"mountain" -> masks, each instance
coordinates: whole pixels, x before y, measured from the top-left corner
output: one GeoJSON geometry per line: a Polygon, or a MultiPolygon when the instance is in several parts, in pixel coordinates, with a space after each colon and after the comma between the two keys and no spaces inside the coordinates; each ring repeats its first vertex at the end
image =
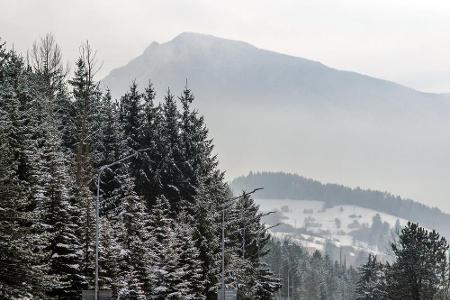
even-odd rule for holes
{"type": "Polygon", "coordinates": [[[325,184],[299,175],[280,172],[252,172],[245,176],[241,176],[231,181],[231,186],[235,194],[258,187],[265,187],[255,194],[256,202],[263,212],[276,212],[266,217],[265,222],[269,225],[282,224],[272,229],[275,236],[288,236],[299,241],[304,246],[322,250],[330,250],[330,246],[347,247],[348,253],[370,252],[387,256],[390,243],[395,235],[396,226],[403,226],[409,221],[416,222],[426,228],[436,230],[448,239],[450,238],[450,215],[436,208],[432,208],[410,199],[406,199],[384,192],[351,188],[336,184],[325,184]]]}
{"type": "Polygon", "coordinates": [[[408,110],[427,107],[439,113],[442,107],[448,108],[447,97],[437,94],[424,93],[390,82],[351,72],[342,71],[330,68],[318,62],[261,49],[246,43],[218,38],[213,36],[193,33],[182,33],[169,42],[162,44],[154,42],[138,57],[125,66],[115,69],[102,81],[104,86],[109,86],[117,97],[128,90],[131,80],[135,80],[140,86],[144,85],[151,79],[160,93],[165,92],[168,83],[177,90],[183,87],[186,78],[195,92],[209,97],[201,100],[216,104],[217,99],[226,98],[228,105],[243,104],[241,99],[246,99],[245,104],[262,104],[293,105],[302,103],[331,105],[365,108],[369,105],[387,105],[398,110],[408,110]]]}
{"type": "Polygon", "coordinates": [[[450,95],[425,93],[391,82],[352,72],[338,70],[325,66],[319,62],[260,49],[249,44],[196,33],[182,33],[170,41],[162,44],[154,42],[140,55],[124,66],[114,70],[102,81],[102,85],[111,89],[114,96],[118,97],[124,93],[133,79],[143,89],[150,79],[154,83],[159,99],[165,94],[169,85],[173,93],[180,94],[187,81],[196,96],[196,104],[210,125],[223,167],[231,178],[255,169],[282,170],[307,174],[325,181],[342,182],[351,186],[369,186],[409,196],[432,205],[439,205],[450,212],[450,186],[446,183],[450,175],[450,137],[450,95]]]}

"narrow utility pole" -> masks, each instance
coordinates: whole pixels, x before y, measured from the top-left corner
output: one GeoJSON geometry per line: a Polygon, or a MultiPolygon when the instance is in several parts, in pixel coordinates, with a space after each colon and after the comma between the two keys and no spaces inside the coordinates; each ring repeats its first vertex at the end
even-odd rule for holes
{"type": "MultiPolygon", "coordinates": [[[[291,293],[291,273],[294,268],[296,268],[295,266],[291,266],[289,263],[289,261],[288,261],[283,265],[280,261],[279,268],[279,279],[281,284],[281,269],[284,268],[282,269],[286,268],[287,272],[287,299],[290,299],[291,293]]],[[[295,287],[294,283],[296,271],[294,271],[293,276],[294,276],[292,280],[292,296],[294,296],[295,291],[295,287]]],[[[281,291],[282,289],[280,287],[279,292],[279,297],[277,298],[281,299],[281,291]]]]}
{"type": "Polygon", "coordinates": [[[225,226],[225,209],[223,206],[222,211],[222,244],[221,242],[222,250],[221,248],[222,256],[222,276],[221,280],[222,292],[222,300],[225,300],[225,267],[224,252],[225,242],[224,244],[225,226]]]}
{"type": "Polygon", "coordinates": [[[99,289],[98,282],[99,273],[98,266],[99,254],[98,256],[99,250],[99,210],[100,184],[100,180],[101,170],[100,170],[97,176],[97,188],[96,207],[95,205],[96,213],[96,238],[95,259],[95,300],[98,300],[98,293],[99,289]]]}
{"type": "Polygon", "coordinates": [[[242,258],[245,259],[245,242],[246,244],[245,233],[246,225],[245,220],[243,215],[244,213],[242,210],[241,214],[241,218],[244,222],[244,225],[242,231],[242,258]]]}
{"type": "Polygon", "coordinates": [[[295,272],[292,280],[292,299],[295,299],[295,272]]]}
{"type": "Polygon", "coordinates": [[[279,291],[279,299],[281,299],[282,290],[281,286],[282,288],[281,279],[281,263],[280,261],[279,268],[279,281],[281,285],[279,291]]]}
{"type": "Polygon", "coordinates": [[[287,299],[290,300],[290,274],[289,265],[288,267],[287,282],[287,299]]]}

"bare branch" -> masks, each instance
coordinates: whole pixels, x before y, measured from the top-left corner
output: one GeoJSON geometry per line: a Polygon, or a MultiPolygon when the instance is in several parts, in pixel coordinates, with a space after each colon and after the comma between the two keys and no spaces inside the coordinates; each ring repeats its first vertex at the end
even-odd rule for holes
{"type": "Polygon", "coordinates": [[[83,61],[86,67],[86,69],[87,73],[86,78],[89,83],[93,83],[95,75],[99,72],[103,65],[103,63],[98,64],[97,55],[97,51],[93,49],[88,40],[85,43],[80,46],[80,57],[83,61]]]}
{"type": "Polygon", "coordinates": [[[34,42],[31,51],[27,58],[28,62],[35,72],[42,75],[48,86],[50,94],[53,94],[63,83],[68,74],[69,70],[67,66],[65,68],[62,59],[62,54],[59,46],[51,33],[47,33],[45,36],[34,42]]]}

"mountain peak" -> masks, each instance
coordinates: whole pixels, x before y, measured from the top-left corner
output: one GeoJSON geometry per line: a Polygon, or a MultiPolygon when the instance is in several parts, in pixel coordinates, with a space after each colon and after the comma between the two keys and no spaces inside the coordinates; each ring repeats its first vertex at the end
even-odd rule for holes
{"type": "Polygon", "coordinates": [[[166,44],[174,44],[182,46],[204,46],[202,47],[209,46],[218,47],[222,48],[227,47],[232,47],[241,46],[255,48],[253,45],[241,41],[223,38],[208,34],[199,33],[191,32],[182,32],[166,44]]]}
{"type": "Polygon", "coordinates": [[[173,38],[171,41],[180,41],[187,40],[198,39],[203,38],[201,39],[210,38],[218,38],[211,35],[207,34],[191,32],[182,32],[173,38]]]}

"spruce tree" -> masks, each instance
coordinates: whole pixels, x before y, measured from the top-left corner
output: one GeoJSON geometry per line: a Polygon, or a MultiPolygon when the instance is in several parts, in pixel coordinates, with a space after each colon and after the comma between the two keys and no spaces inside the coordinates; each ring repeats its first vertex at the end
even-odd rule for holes
{"type": "Polygon", "coordinates": [[[182,171],[180,168],[182,157],[180,138],[179,112],[174,97],[168,89],[167,95],[164,97],[163,110],[163,124],[162,129],[164,148],[164,158],[162,159],[161,170],[161,177],[163,193],[168,200],[171,206],[171,211],[174,216],[187,205],[183,202],[183,195],[181,189],[184,179],[182,171]]]}
{"type": "Polygon", "coordinates": [[[160,107],[155,105],[155,92],[150,81],[143,94],[142,121],[139,144],[142,149],[148,149],[141,153],[138,167],[140,168],[139,172],[136,172],[136,188],[139,194],[142,195],[146,205],[148,211],[155,203],[157,196],[162,193],[160,178],[159,166],[164,154],[162,150],[163,144],[161,130],[162,130],[161,113],[160,107]]]}
{"type": "Polygon", "coordinates": [[[176,290],[179,291],[183,299],[205,299],[204,290],[204,282],[202,282],[202,273],[201,262],[199,259],[199,251],[196,247],[195,240],[193,234],[193,228],[194,220],[182,211],[179,215],[176,221],[175,227],[176,249],[178,249],[178,270],[181,274],[180,282],[176,286],[176,290]]]}
{"type": "Polygon", "coordinates": [[[101,220],[99,236],[99,289],[110,289],[113,291],[113,295],[118,295],[118,278],[120,269],[119,260],[121,248],[120,244],[117,241],[116,235],[111,221],[109,216],[102,216],[101,220]]]}
{"type": "Polygon", "coordinates": [[[148,282],[149,280],[148,269],[149,260],[145,244],[148,239],[148,234],[146,226],[146,216],[141,199],[137,195],[134,190],[133,180],[127,175],[122,175],[126,178],[120,179],[121,185],[120,189],[116,190],[113,197],[120,199],[118,208],[114,208],[113,217],[116,241],[120,248],[120,254],[118,261],[119,268],[115,284],[117,288],[119,298],[124,297],[141,299],[145,298],[145,290],[149,291],[148,282]]]}
{"type": "Polygon", "coordinates": [[[76,221],[76,217],[75,208],[72,204],[73,198],[70,187],[71,180],[68,177],[67,162],[64,158],[56,128],[48,125],[48,132],[42,152],[42,160],[41,167],[45,173],[42,174],[44,199],[42,219],[49,237],[49,244],[45,250],[48,252],[46,259],[49,266],[47,273],[54,278],[49,295],[55,297],[77,297],[83,281],[83,277],[80,273],[81,259],[80,251],[81,249],[80,242],[76,234],[79,225],[76,221]]]}
{"type": "Polygon", "coordinates": [[[174,220],[170,217],[169,213],[170,206],[168,200],[163,196],[158,198],[150,216],[148,228],[152,237],[151,243],[152,255],[152,261],[150,270],[152,287],[150,296],[156,299],[181,299],[182,292],[176,287],[182,282],[181,278],[183,274],[182,270],[178,269],[179,265],[179,252],[176,248],[177,243],[174,228],[174,220]]]}
{"type": "Polygon", "coordinates": [[[231,230],[235,232],[231,237],[232,242],[235,246],[238,257],[242,260],[241,269],[237,268],[236,272],[241,279],[239,283],[241,297],[248,298],[252,298],[256,296],[255,292],[262,294],[269,294],[273,291],[271,285],[267,285],[268,282],[276,282],[275,278],[269,279],[265,277],[260,277],[260,272],[264,272],[266,277],[269,274],[268,270],[261,270],[262,265],[260,263],[263,257],[267,254],[268,250],[266,246],[270,237],[265,227],[262,223],[262,215],[259,211],[257,206],[252,198],[247,194],[243,193],[241,197],[236,202],[233,213],[231,217],[234,221],[231,230]],[[260,287],[257,291],[251,288],[256,285],[260,287]],[[266,291],[259,290],[267,286],[270,289],[266,291]],[[259,281],[264,279],[264,283],[259,281]]]}
{"type": "Polygon", "coordinates": [[[74,76],[69,82],[73,89],[74,125],[72,134],[74,143],[71,147],[74,154],[74,162],[73,167],[75,175],[75,183],[74,190],[75,196],[74,205],[79,214],[79,229],[77,232],[82,248],[82,252],[83,258],[81,266],[81,270],[87,281],[82,284],[84,288],[93,287],[94,269],[95,211],[95,201],[92,190],[94,187],[92,179],[95,174],[95,166],[99,159],[99,153],[98,152],[100,139],[98,137],[99,131],[99,101],[100,97],[98,87],[95,83],[93,77],[95,73],[94,69],[95,65],[95,56],[88,43],[80,49],[82,49],[81,57],[78,59],[74,76]]]}
{"type": "Polygon", "coordinates": [[[401,231],[398,242],[392,244],[392,249],[396,259],[394,263],[387,270],[388,296],[391,299],[431,299],[441,293],[443,289],[447,287],[448,277],[448,270],[447,251],[449,247],[445,238],[440,236],[437,232],[427,230],[414,223],[409,222],[401,231]]]}
{"type": "Polygon", "coordinates": [[[182,184],[180,186],[184,201],[191,203],[186,207],[187,212],[197,220],[195,234],[202,264],[205,287],[205,294],[212,298],[216,288],[217,279],[220,272],[220,228],[222,204],[229,195],[229,192],[223,178],[223,173],[218,170],[217,156],[213,154],[213,145],[204,122],[204,118],[196,110],[192,108],[192,104],[195,99],[190,89],[186,86],[179,98],[181,105],[181,112],[179,116],[179,140],[181,155],[178,165],[183,174],[182,184]]]}
{"type": "Polygon", "coordinates": [[[356,291],[358,300],[385,299],[387,295],[386,290],[386,279],[385,274],[384,267],[381,263],[377,261],[376,257],[370,254],[367,263],[363,265],[359,268],[360,278],[358,282],[356,291]]]}
{"type": "Polygon", "coordinates": [[[199,189],[196,199],[194,219],[196,220],[195,229],[193,233],[196,246],[199,251],[199,258],[201,262],[202,272],[201,271],[202,278],[201,280],[204,284],[204,289],[203,294],[208,296],[208,299],[215,296],[216,289],[216,285],[218,281],[218,276],[220,272],[220,252],[219,225],[221,221],[220,213],[219,213],[215,202],[220,200],[223,196],[211,192],[210,188],[202,184],[199,189]]]}
{"type": "Polygon", "coordinates": [[[22,58],[12,51],[7,52],[0,45],[0,59],[1,63],[0,78],[0,135],[1,139],[0,174],[0,259],[2,267],[0,282],[0,295],[5,298],[38,297],[43,297],[48,283],[44,273],[46,266],[42,264],[43,248],[47,242],[40,218],[40,213],[35,209],[42,203],[38,202],[42,199],[42,188],[37,180],[39,172],[38,159],[38,147],[33,138],[36,132],[36,94],[30,69],[25,66],[22,58]]]}
{"type": "MultiPolygon", "coordinates": [[[[98,165],[101,166],[109,165],[130,154],[130,151],[126,144],[126,139],[119,121],[119,115],[118,108],[111,98],[111,95],[108,89],[102,98],[101,103],[100,116],[101,120],[100,149],[100,159],[98,165]]],[[[128,172],[127,166],[129,162],[128,161],[110,167],[103,170],[100,180],[101,182],[101,205],[100,216],[108,215],[107,214],[118,206],[120,201],[117,197],[112,197],[115,190],[120,188],[121,184],[120,179],[125,177],[120,177],[128,172]]]]}

